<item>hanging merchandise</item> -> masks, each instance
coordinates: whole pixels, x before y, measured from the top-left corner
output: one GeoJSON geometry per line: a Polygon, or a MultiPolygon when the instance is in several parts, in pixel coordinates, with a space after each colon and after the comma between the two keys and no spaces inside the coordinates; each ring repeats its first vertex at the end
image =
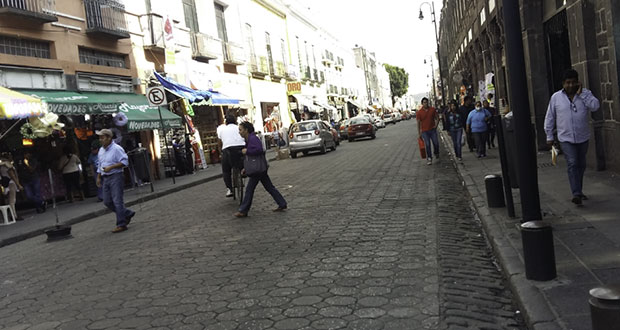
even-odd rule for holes
{"type": "Polygon", "coordinates": [[[74,128],[74,122],[71,116],[64,115],[60,115],[58,119],[58,122],[63,123],[65,127],[65,129],[70,130],[74,128]]]}
{"type": "Polygon", "coordinates": [[[115,125],[119,127],[121,127],[127,125],[128,121],[128,118],[124,113],[120,112],[116,114],[113,119],[115,125]]]}
{"type": "Polygon", "coordinates": [[[34,132],[33,127],[30,123],[26,122],[28,123],[23,124],[20,129],[20,132],[25,139],[33,139],[37,138],[37,137],[34,132]]]}
{"type": "Polygon", "coordinates": [[[193,108],[189,102],[188,103],[187,99],[183,98],[184,99],[180,99],[180,105],[183,111],[183,113],[192,117],[196,115],[195,114],[193,108]]]}
{"type": "Polygon", "coordinates": [[[116,144],[120,145],[122,141],[122,134],[120,130],[117,128],[115,127],[110,129],[113,133],[115,137],[113,140],[116,144]]]}

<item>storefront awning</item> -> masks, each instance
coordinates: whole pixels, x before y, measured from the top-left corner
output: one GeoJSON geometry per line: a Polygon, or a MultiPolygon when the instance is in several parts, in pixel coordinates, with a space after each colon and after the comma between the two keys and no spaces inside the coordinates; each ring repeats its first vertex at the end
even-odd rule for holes
{"type": "Polygon", "coordinates": [[[334,107],[326,103],[322,102],[315,101],[315,105],[316,104],[323,108],[323,109],[335,112],[339,111],[334,107]]]}
{"type": "Polygon", "coordinates": [[[364,107],[356,101],[354,100],[348,100],[347,102],[351,103],[353,105],[359,109],[364,109],[364,107]]]}
{"type": "Polygon", "coordinates": [[[25,118],[33,116],[40,116],[47,113],[47,104],[39,99],[6,88],[0,87],[0,119],[16,119],[25,118]]]}
{"type": "MultiPolygon", "coordinates": [[[[104,93],[82,92],[60,91],[24,91],[22,92],[45,101],[48,103],[48,110],[59,115],[112,114],[122,112],[128,117],[128,130],[132,131],[158,129],[161,128],[161,124],[157,107],[151,107],[144,95],[121,93],[104,93]]],[[[164,123],[164,128],[182,127],[182,118],[162,108],[162,116],[164,123]]]]}
{"type": "MultiPolygon", "coordinates": [[[[321,108],[314,105],[314,101],[312,97],[307,95],[299,94],[293,94],[294,97],[300,105],[305,106],[307,107],[309,112],[321,113],[322,109],[321,108]]],[[[302,107],[299,108],[303,109],[302,107]]]]}
{"type": "Polygon", "coordinates": [[[211,96],[209,91],[203,90],[196,90],[189,87],[181,84],[175,81],[170,78],[164,77],[156,72],[154,74],[157,79],[163,87],[172,93],[180,97],[187,99],[191,104],[198,103],[202,101],[208,101],[211,96]]]}
{"type": "Polygon", "coordinates": [[[149,106],[145,96],[133,94],[126,97],[123,102],[119,107],[119,111],[126,114],[128,120],[127,127],[128,131],[153,130],[162,128],[162,122],[163,120],[163,128],[180,128],[182,125],[182,118],[179,116],[165,109],[149,106]],[[161,119],[160,121],[159,111],[161,111],[161,119]]]}

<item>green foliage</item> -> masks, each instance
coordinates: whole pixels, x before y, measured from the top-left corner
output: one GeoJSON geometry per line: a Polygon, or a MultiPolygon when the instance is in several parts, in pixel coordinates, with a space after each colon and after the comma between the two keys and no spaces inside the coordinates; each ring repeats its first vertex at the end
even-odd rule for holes
{"type": "Polygon", "coordinates": [[[384,66],[389,75],[391,92],[392,92],[392,98],[393,104],[396,97],[401,97],[406,94],[408,89],[409,75],[404,69],[399,67],[390,65],[385,63],[384,66]]]}

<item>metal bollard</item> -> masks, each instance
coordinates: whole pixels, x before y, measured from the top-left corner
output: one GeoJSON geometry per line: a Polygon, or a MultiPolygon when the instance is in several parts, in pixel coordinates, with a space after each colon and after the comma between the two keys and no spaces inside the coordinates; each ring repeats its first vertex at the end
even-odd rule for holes
{"type": "Polygon", "coordinates": [[[503,183],[501,175],[486,175],[485,178],[485,184],[488,206],[491,208],[496,208],[505,207],[505,204],[503,188],[503,183]]]}
{"type": "Polygon", "coordinates": [[[589,291],[591,297],[589,300],[592,323],[592,330],[620,330],[620,284],[614,284],[594,288],[589,291]]]}
{"type": "Polygon", "coordinates": [[[552,228],[549,224],[543,221],[532,221],[521,224],[521,230],[526,276],[528,280],[547,281],[556,278],[556,269],[552,228]]]}

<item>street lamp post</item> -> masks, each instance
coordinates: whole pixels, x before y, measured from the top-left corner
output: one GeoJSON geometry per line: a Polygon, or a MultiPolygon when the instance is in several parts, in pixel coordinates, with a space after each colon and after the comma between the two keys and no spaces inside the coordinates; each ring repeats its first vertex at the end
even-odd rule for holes
{"type": "MultiPolygon", "coordinates": [[[[432,87],[434,99],[435,102],[437,102],[436,85],[435,83],[434,68],[432,57],[433,56],[429,56],[431,65],[432,75],[432,82],[433,86],[432,87]]],[[[424,64],[427,64],[427,62],[425,58],[424,60],[424,64]]]]}
{"type": "Polygon", "coordinates": [[[424,17],[422,10],[422,6],[425,4],[428,5],[431,11],[432,21],[434,23],[436,42],[438,62],[440,78],[440,84],[442,100],[442,106],[446,107],[445,106],[445,102],[444,83],[442,65],[441,57],[440,53],[439,36],[437,28],[436,15],[435,16],[434,2],[428,3],[430,2],[423,2],[420,6],[419,15],[419,19],[423,21],[424,17]]]}

